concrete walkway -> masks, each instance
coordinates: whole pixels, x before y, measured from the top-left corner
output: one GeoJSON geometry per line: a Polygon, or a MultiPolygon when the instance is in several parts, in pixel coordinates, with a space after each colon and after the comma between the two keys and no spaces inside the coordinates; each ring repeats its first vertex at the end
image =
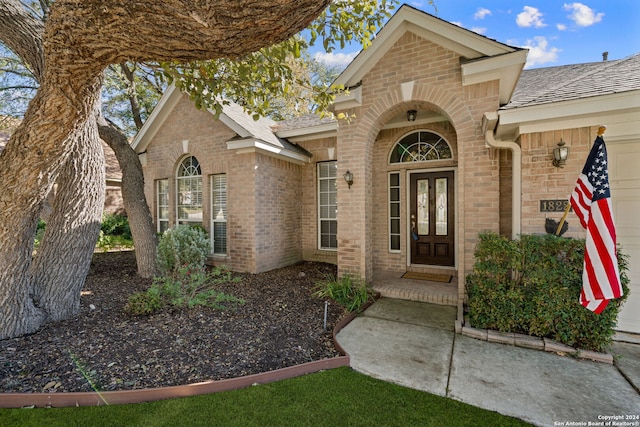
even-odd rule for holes
{"type": "Polygon", "coordinates": [[[606,416],[623,416],[616,420],[632,422],[629,426],[640,426],[640,419],[624,419],[640,415],[640,346],[635,344],[615,343],[612,352],[618,361],[616,366],[562,356],[552,353],[478,340],[454,333],[456,307],[386,298],[382,298],[339,332],[336,339],[350,356],[352,368],[367,375],[408,387],[447,397],[524,420],[539,426],[586,425],[601,422],[606,426],[606,416]]]}

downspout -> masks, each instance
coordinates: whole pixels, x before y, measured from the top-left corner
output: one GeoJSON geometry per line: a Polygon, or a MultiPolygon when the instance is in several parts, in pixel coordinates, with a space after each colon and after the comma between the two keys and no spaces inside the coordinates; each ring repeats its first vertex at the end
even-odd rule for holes
{"type": "Polygon", "coordinates": [[[521,189],[522,185],[521,166],[521,147],[516,143],[512,141],[495,140],[495,131],[497,126],[499,117],[497,111],[493,111],[484,113],[482,122],[486,145],[493,149],[509,149],[512,153],[512,238],[515,239],[521,234],[521,189]]]}

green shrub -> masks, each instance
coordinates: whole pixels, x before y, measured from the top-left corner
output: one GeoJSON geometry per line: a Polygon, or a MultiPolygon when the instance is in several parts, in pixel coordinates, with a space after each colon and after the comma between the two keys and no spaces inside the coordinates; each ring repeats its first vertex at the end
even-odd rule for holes
{"type": "Polygon", "coordinates": [[[152,288],[145,292],[137,292],[129,296],[127,303],[124,308],[127,313],[137,316],[144,315],[150,315],[160,310],[165,304],[162,297],[157,289],[152,288]]]}
{"type": "Polygon", "coordinates": [[[313,295],[319,298],[329,298],[345,308],[348,312],[359,311],[363,305],[369,301],[373,300],[374,292],[361,278],[354,278],[348,275],[345,275],[338,279],[332,278],[316,283],[316,290],[313,295]]]}
{"type": "Polygon", "coordinates": [[[244,304],[244,300],[221,292],[215,289],[219,284],[236,282],[240,280],[232,276],[231,272],[223,267],[217,267],[208,272],[204,267],[185,266],[179,268],[171,275],[154,278],[152,285],[146,292],[138,292],[131,295],[125,307],[126,312],[132,315],[149,315],[157,312],[167,306],[179,308],[189,308],[201,306],[222,310],[233,308],[244,304]]]}
{"type": "Polygon", "coordinates": [[[46,223],[41,219],[38,220],[38,221],[34,242],[34,248],[36,251],[39,247],[42,241],[45,231],[46,227],[46,223]]]}
{"type": "Polygon", "coordinates": [[[204,306],[219,309],[225,309],[244,303],[243,300],[220,292],[215,289],[216,285],[222,283],[237,282],[238,278],[233,278],[231,273],[223,267],[216,267],[209,273],[203,268],[187,267],[179,267],[173,275],[155,278],[151,290],[157,292],[171,305],[175,307],[187,307],[204,306]]]}
{"type": "Polygon", "coordinates": [[[568,345],[600,352],[610,345],[620,308],[628,294],[627,257],[619,251],[618,256],[624,297],[611,302],[601,314],[596,314],[584,308],[579,302],[579,294],[582,288],[582,273],[585,241],[581,239],[569,239],[548,235],[524,235],[514,241],[489,232],[480,235],[475,254],[476,260],[473,273],[467,276],[466,283],[468,298],[467,306],[471,323],[475,327],[547,337],[568,345]]]}
{"type": "Polygon", "coordinates": [[[187,225],[179,225],[166,231],[160,238],[157,251],[158,265],[160,272],[163,276],[169,276],[175,274],[180,268],[187,267],[194,269],[203,268],[207,258],[210,253],[210,243],[204,231],[201,227],[194,227],[187,225]]]}
{"type": "Polygon", "coordinates": [[[101,230],[105,235],[110,236],[121,236],[125,239],[131,240],[131,232],[127,216],[115,214],[104,214],[102,219],[101,230]]]}

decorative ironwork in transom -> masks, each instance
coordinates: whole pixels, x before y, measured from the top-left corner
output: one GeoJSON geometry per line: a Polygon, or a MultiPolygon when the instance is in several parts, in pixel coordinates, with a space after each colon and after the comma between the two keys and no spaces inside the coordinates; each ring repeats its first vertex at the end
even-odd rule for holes
{"type": "Polygon", "coordinates": [[[178,172],[178,177],[182,177],[201,176],[201,169],[198,161],[194,156],[189,156],[182,161],[179,167],[178,172]]]}
{"type": "Polygon", "coordinates": [[[421,131],[410,134],[406,136],[395,145],[390,156],[390,163],[421,162],[448,159],[452,159],[452,152],[450,147],[444,138],[434,133],[421,131]]]}

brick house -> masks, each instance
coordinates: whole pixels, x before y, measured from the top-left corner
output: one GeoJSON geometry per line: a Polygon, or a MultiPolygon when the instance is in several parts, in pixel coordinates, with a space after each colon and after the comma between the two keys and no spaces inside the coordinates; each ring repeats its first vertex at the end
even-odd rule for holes
{"type": "MultiPolygon", "coordinates": [[[[378,271],[449,273],[461,314],[465,274],[472,270],[477,233],[489,230],[513,237],[523,233],[545,233],[545,218],[559,219],[563,212],[551,212],[570,195],[600,124],[606,124],[613,198],[620,243],[632,258],[632,292],[619,321],[620,330],[640,333],[640,277],[640,270],[633,262],[640,257],[640,227],[631,217],[640,210],[640,154],[640,55],[621,60],[523,71],[528,51],[494,41],[405,5],[383,27],[368,50],[361,52],[336,80],[350,91],[335,101],[334,110],[354,116],[349,123],[309,116],[277,123],[264,119],[255,122],[236,105],[226,106],[218,121],[210,111],[197,111],[187,97],[170,87],[133,143],[143,163],[147,196],[160,232],[175,223],[201,223],[210,233],[213,246],[212,260],[240,271],[261,272],[303,260],[336,262],[340,273],[356,273],[370,282],[378,271]],[[553,166],[553,152],[561,140],[570,151],[564,167],[553,166]]],[[[576,217],[570,213],[568,236],[584,237],[576,217]]]]}

